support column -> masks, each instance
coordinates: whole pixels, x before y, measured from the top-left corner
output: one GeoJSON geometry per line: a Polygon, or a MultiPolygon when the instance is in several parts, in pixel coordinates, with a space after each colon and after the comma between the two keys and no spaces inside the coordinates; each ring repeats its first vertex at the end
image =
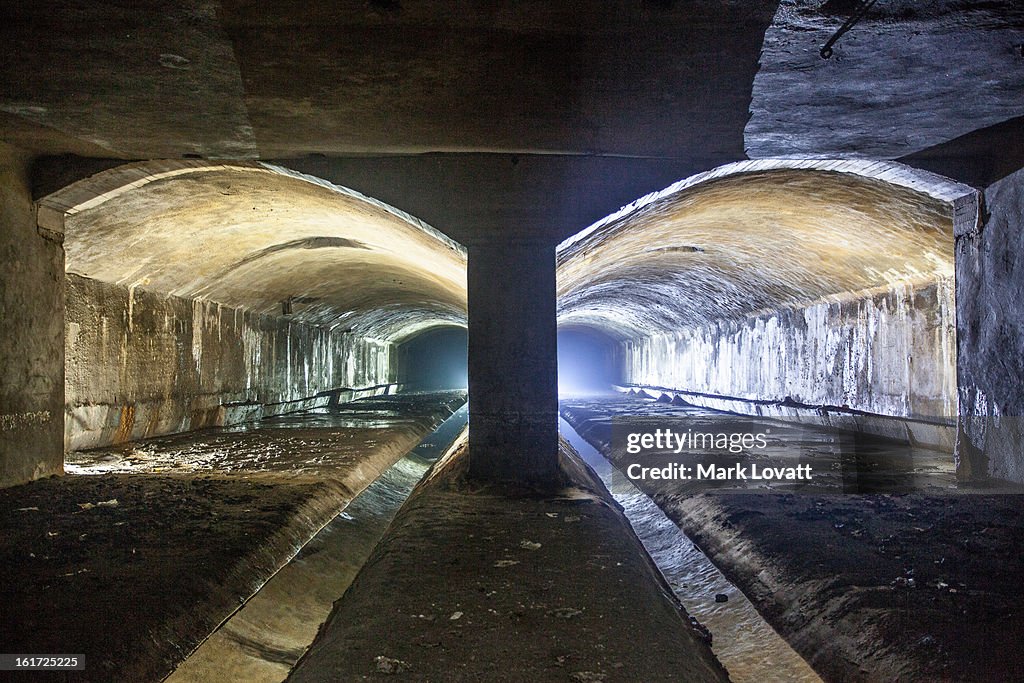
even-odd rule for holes
{"type": "Polygon", "coordinates": [[[955,454],[958,477],[965,480],[995,478],[1024,483],[1024,388],[1020,380],[1024,373],[1024,317],[1020,305],[1024,291],[1024,170],[1020,169],[985,189],[981,215],[955,230],[957,357],[957,375],[960,417],[955,454]]]}
{"type": "Polygon", "coordinates": [[[544,243],[520,242],[503,243],[499,238],[488,244],[468,247],[469,373],[470,476],[478,480],[538,484],[552,483],[557,479],[558,426],[555,246],[544,243]]]}
{"type": "Polygon", "coordinates": [[[64,392],[64,257],[59,234],[38,230],[28,177],[28,156],[0,142],[0,305],[0,477],[0,488],[63,472],[64,392]]]}

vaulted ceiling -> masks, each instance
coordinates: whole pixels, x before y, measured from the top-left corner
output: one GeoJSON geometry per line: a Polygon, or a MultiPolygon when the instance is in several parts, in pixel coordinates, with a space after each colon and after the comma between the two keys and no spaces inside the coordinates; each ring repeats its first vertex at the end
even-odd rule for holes
{"type": "Polygon", "coordinates": [[[201,298],[238,308],[341,329],[362,336],[398,342],[428,328],[466,325],[466,256],[463,248],[414,218],[374,200],[318,180],[262,164],[163,163],[130,165],[83,180],[43,200],[41,211],[62,211],[67,272],[133,289],[140,288],[189,299],[201,298]]]}
{"type": "MultiPolygon", "coordinates": [[[[1024,7],[1013,0],[879,0],[824,60],[819,50],[860,4],[855,0],[635,0],[601,1],[345,0],[334,2],[227,0],[133,0],[0,2],[0,140],[36,155],[34,178],[40,196],[125,160],[171,158],[262,160],[314,175],[394,205],[466,245],[533,239],[554,245],[640,196],[702,171],[742,159],[786,156],[898,158],[979,185],[1024,165],[1024,7]]],[[[436,320],[462,319],[465,298],[453,269],[461,255],[444,254],[435,272],[433,250],[401,252],[393,214],[366,215],[350,196],[304,186],[281,176],[265,187],[228,172],[140,189],[72,221],[79,234],[68,243],[69,265],[93,276],[239,303],[244,289],[249,305],[269,312],[290,296],[304,302],[304,315],[318,321],[386,301],[436,320]],[[154,254],[209,253],[201,268],[156,263],[154,254]],[[240,196],[225,188],[245,188],[264,210],[245,214],[240,196]],[[354,291],[370,281],[402,281],[404,289],[354,291]],[[426,259],[416,273],[407,266],[413,257],[426,259]]],[[[708,316],[764,307],[758,291],[782,305],[886,281],[868,272],[867,259],[882,258],[875,270],[910,273],[945,246],[907,223],[897,204],[915,199],[884,196],[875,214],[858,209],[874,190],[851,180],[787,178],[771,175],[743,188],[737,180],[658,204],[658,226],[645,214],[628,219],[646,235],[644,266],[628,255],[615,268],[664,268],[648,285],[692,291],[708,316]],[[717,285],[732,293],[726,302],[698,296],[713,276],[752,263],[775,264],[756,282],[734,277],[717,285]],[[840,245],[842,220],[864,237],[824,258],[815,245],[840,245]],[[816,254],[836,267],[817,279],[802,260],[816,254]],[[849,206],[830,211],[823,187],[849,206]],[[871,240],[887,245],[885,254],[864,252],[871,240]],[[781,238],[806,249],[782,249],[781,238]]],[[[563,313],[599,310],[616,277],[598,269],[563,290],[563,313]],[[586,278],[602,281],[582,300],[586,278]]],[[[385,336],[406,333],[392,328],[369,316],[364,324],[385,336]]]]}
{"type": "Polygon", "coordinates": [[[779,161],[730,173],[726,167],[709,177],[693,179],[641,200],[560,246],[558,275],[559,323],[562,328],[594,331],[619,339],[705,327],[715,323],[827,301],[852,301],[903,284],[928,285],[942,279],[953,282],[953,199],[972,190],[939,180],[934,186],[911,188],[862,174],[857,164],[832,163],[816,168],[779,161]]]}

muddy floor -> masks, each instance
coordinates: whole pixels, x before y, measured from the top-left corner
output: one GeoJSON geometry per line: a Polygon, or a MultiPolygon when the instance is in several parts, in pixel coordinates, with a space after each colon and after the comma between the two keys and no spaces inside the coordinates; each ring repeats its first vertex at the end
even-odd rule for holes
{"type": "MultiPolygon", "coordinates": [[[[648,480],[635,482],[695,541],[823,678],[829,681],[1024,681],[1024,610],[1019,593],[1024,577],[1024,497],[1011,486],[999,485],[997,493],[957,487],[940,459],[906,454],[875,444],[868,455],[871,488],[892,489],[890,493],[841,493],[851,477],[832,467],[821,491],[752,491],[741,486],[702,490],[693,483],[648,480]],[[895,470],[886,470],[886,461],[897,463],[895,470]]],[[[661,411],[679,416],[683,408],[617,398],[603,401],[576,401],[563,404],[563,413],[579,432],[620,467],[631,460],[611,445],[611,421],[624,410],[653,417],[661,411]]],[[[823,462],[832,456],[823,451],[816,456],[823,462]]]]}
{"type": "Polygon", "coordinates": [[[813,496],[710,494],[683,501],[660,500],[689,534],[756,603],[761,611],[828,681],[1024,681],[1024,605],[1020,599],[1024,572],[1024,498],[1018,495],[953,497],[910,495],[813,496]]]}
{"type": "MultiPolygon", "coordinates": [[[[6,652],[85,654],[87,671],[67,675],[67,681],[157,681],[244,599],[275,569],[275,560],[303,541],[304,527],[295,520],[302,512],[313,514],[329,500],[344,495],[339,484],[263,482],[242,478],[176,475],[106,475],[93,477],[67,476],[0,491],[0,562],[4,568],[0,638],[6,652]]],[[[36,674],[31,675],[57,681],[61,674],[36,674]]]]}
{"type": "Polygon", "coordinates": [[[275,419],[251,429],[210,430],[75,455],[75,473],[0,490],[0,565],[5,569],[0,591],[0,642],[8,653],[85,654],[86,672],[31,673],[32,680],[115,681],[158,681],[166,675],[365,486],[416,444],[461,403],[462,396],[369,399],[340,413],[275,419]]]}
{"type": "Polygon", "coordinates": [[[465,405],[447,421],[358,495],[236,613],[215,632],[166,679],[167,683],[281,683],[315,637],[319,628],[329,615],[336,600],[345,592],[402,505],[434,461],[445,453],[465,430],[469,407],[465,405]]]}
{"type": "Polygon", "coordinates": [[[821,679],[789,644],[769,625],[743,593],[722,574],[708,558],[646,494],[614,475],[615,470],[606,458],[584,440],[562,419],[559,430],[580,456],[594,471],[609,489],[642,543],[687,612],[707,628],[712,637],[711,646],[713,653],[727,669],[732,683],[764,683],[766,672],[770,671],[772,683],[822,683],[821,679]]]}

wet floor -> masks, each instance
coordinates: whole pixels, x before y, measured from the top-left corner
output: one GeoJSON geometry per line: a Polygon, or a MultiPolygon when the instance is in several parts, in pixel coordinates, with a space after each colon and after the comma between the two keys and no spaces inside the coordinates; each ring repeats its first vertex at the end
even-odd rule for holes
{"type": "MultiPolygon", "coordinates": [[[[151,681],[160,680],[270,578],[357,495],[409,452],[465,401],[465,391],[441,394],[407,394],[363,400],[337,409],[271,419],[245,426],[205,430],[69,455],[68,476],[48,478],[4,490],[0,505],[0,558],[8,580],[0,590],[5,619],[0,620],[0,640],[23,652],[61,651],[71,639],[90,665],[82,681],[151,681]]],[[[270,661],[296,648],[287,639],[249,645],[270,661]]],[[[410,476],[415,480],[426,466],[421,464],[410,476]]],[[[328,603],[338,596],[332,588],[328,603]]]]}
{"type": "Polygon", "coordinates": [[[716,465],[725,468],[751,466],[804,466],[814,477],[806,481],[727,479],[678,480],[671,483],[673,495],[682,497],[710,491],[741,491],[753,493],[858,493],[928,491],[944,493],[957,488],[952,455],[884,440],[810,427],[795,421],[763,421],[692,406],[670,404],[618,393],[562,400],[562,412],[602,450],[598,451],[563,420],[563,432],[573,436],[575,446],[597,469],[687,610],[713,632],[713,649],[736,681],[760,681],[770,672],[771,681],[820,681],[808,664],[763,620],[749,600],[709,561],[650,498],[624,473],[631,463],[658,468],[674,463],[716,465]],[[628,435],[660,431],[730,435],[757,434],[765,438],[753,448],[717,449],[684,448],[680,451],[627,453],[628,435]],[[718,603],[716,596],[727,597],[718,603]]]}
{"type": "Polygon", "coordinates": [[[262,472],[296,476],[333,474],[354,467],[370,453],[398,449],[394,457],[402,456],[425,432],[429,432],[465,402],[465,392],[415,393],[365,398],[348,404],[281,416],[236,426],[213,428],[99,449],[68,453],[65,470],[70,474],[147,473],[262,472]]]}
{"type": "MultiPolygon", "coordinates": [[[[290,489],[316,485],[343,470],[359,469],[359,459],[375,452],[381,468],[360,475],[367,484],[382,470],[386,473],[358,497],[207,641],[179,671],[174,680],[280,681],[357,571],[428,464],[427,460],[462,428],[456,421],[422,439],[465,395],[443,398],[451,407],[438,409],[438,397],[380,397],[341,408],[268,420],[249,426],[209,430],[72,455],[68,471],[109,476],[64,477],[62,482],[83,484],[60,499],[53,493],[13,506],[18,522],[9,528],[24,533],[28,516],[40,520],[28,541],[14,544],[8,567],[25,568],[15,596],[4,596],[9,612],[18,598],[33,619],[48,602],[55,613],[83,619],[68,626],[65,633],[96,633],[96,614],[110,622],[96,653],[118,652],[109,641],[119,638],[133,647],[161,624],[124,625],[126,613],[163,614],[169,606],[144,600],[155,595],[180,596],[195,584],[208,585],[217,561],[234,563],[243,551],[225,552],[226,558],[209,558],[233,540],[250,539],[256,513],[278,514],[290,489]],[[91,508],[90,515],[118,516],[114,526],[85,527],[84,503],[120,499],[118,506],[91,508]],[[235,531],[225,531],[229,503],[238,509],[235,531]],[[414,453],[389,469],[391,448],[414,453]],[[125,586],[126,569],[150,568],[125,586]],[[259,510],[254,509],[279,488],[278,497],[259,510]],[[68,523],[65,527],[55,503],[62,501],[68,523]],[[25,560],[23,548],[44,551],[25,560]],[[170,590],[174,577],[185,577],[183,585],[170,590]],[[193,550],[192,555],[167,551],[167,547],[193,550]],[[109,606],[125,601],[120,614],[109,606]],[[154,498],[156,485],[169,491],[154,498]]],[[[962,600],[953,616],[984,608],[988,618],[964,617],[967,623],[1006,623],[1018,582],[1007,569],[1017,555],[1016,527],[997,524],[972,507],[950,511],[952,521],[975,519],[966,527],[940,528],[941,509],[917,510],[914,496],[881,497],[847,514],[799,511],[801,528],[788,516],[777,525],[799,545],[784,556],[809,553],[808,566],[817,562],[820,548],[845,546],[795,532],[822,516],[824,531],[897,557],[899,572],[886,565],[883,589],[903,600],[902,590],[929,597],[911,585],[944,586],[943,600],[962,600]],[[882,506],[911,506],[904,528],[874,530],[882,506]],[[981,559],[999,557],[998,576],[1008,575],[1006,590],[975,594],[996,579],[984,579],[981,559]],[[915,577],[889,587],[888,580],[916,563],[915,577]],[[918,552],[907,547],[929,537],[931,545],[918,552]]],[[[716,652],[736,680],[817,680],[789,655],[738,590],[729,584],[645,495],[577,440],[577,446],[602,475],[686,609],[713,632],[716,652]]],[[[832,493],[914,489],[957,493],[950,455],[918,449],[781,425],[772,435],[772,456],[811,463],[820,474],[817,484],[832,493]]],[[[667,419],[719,428],[730,420],[745,430],[750,422],[702,410],[624,396],[563,402],[582,432],[604,452],[617,426],[666,424],[667,419]]],[[[752,505],[776,499],[800,509],[824,505],[812,496],[747,496],[763,489],[770,493],[801,492],[785,484],[738,486],[727,488],[752,505]]],[[[691,486],[672,493],[666,508],[699,490],[691,486]]],[[[334,515],[340,503],[307,530],[304,540],[334,515]]],[[[796,603],[808,588],[801,582],[785,602],[796,603]]],[[[981,496],[935,496],[934,500],[967,501],[981,496]]],[[[183,652],[214,628],[215,621],[204,628],[183,652]]],[[[991,519],[1010,520],[1009,506],[991,519]]],[[[187,604],[203,608],[202,595],[187,604]]],[[[215,613],[218,620],[237,603],[215,613]]],[[[850,508],[863,497],[850,496],[850,508]]],[[[156,680],[152,675],[125,680],[156,680]]]]}
{"type": "Polygon", "coordinates": [[[456,440],[467,424],[468,407],[464,405],[406,456],[387,470],[361,493],[333,520],[302,548],[296,556],[273,577],[174,671],[166,680],[170,683],[202,682],[277,683],[286,679],[291,668],[313,640],[337,600],[349,586],[401,506],[435,459],[456,440]]]}
{"type": "Polygon", "coordinates": [[[611,463],[577,433],[565,420],[560,419],[560,430],[581,456],[598,474],[620,505],[644,546],[689,614],[712,633],[712,650],[728,671],[734,683],[760,683],[766,680],[785,682],[814,683],[821,680],[809,666],[766,622],[747,599],[679,529],[649,497],[623,478],[614,476],[615,470],[611,463]]]}
{"type": "Polygon", "coordinates": [[[952,454],[873,437],[818,428],[795,420],[763,420],[686,405],[675,405],[629,395],[610,394],[564,399],[560,409],[587,439],[596,443],[624,472],[630,463],[660,468],[671,464],[712,465],[724,469],[744,468],[748,475],[752,468],[803,467],[808,475],[804,480],[715,479],[708,477],[674,481],[675,491],[681,495],[710,491],[739,490],[755,493],[940,493],[958,490],[952,454]],[[764,441],[750,441],[735,452],[719,448],[684,447],[680,453],[650,448],[632,456],[626,452],[628,434],[652,433],[669,428],[681,436],[688,433],[735,436],[755,435],[764,441]]]}
{"type": "MultiPolygon", "coordinates": [[[[650,553],[657,557],[667,545],[669,557],[658,561],[667,575],[690,563],[683,546],[663,540],[660,531],[644,532],[649,504],[633,495],[638,486],[754,600],[758,609],[821,675],[833,680],[1020,680],[1001,674],[1017,665],[974,655],[987,646],[970,644],[986,638],[1011,642],[1020,626],[1003,596],[1017,589],[1012,547],[1021,532],[1015,502],[1022,487],[1004,482],[962,486],[956,480],[952,454],[780,420],[760,420],[630,396],[614,395],[565,398],[560,405],[563,417],[615,467],[604,464],[612,492],[628,510],[640,500],[638,534],[655,538],[650,553]],[[729,449],[690,447],[671,453],[629,448],[630,434],[654,434],[659,429],[682,433],[765,434],[764,447],[729,449]],[[750,471],[756,466],[805,467],[814,472],[811,481],[675,477],[668,465],[716,464],[722,469],[750,471]],[[630,478],[628,469],[646,465],[669,473],[668,477],[630,478]],[[996,633],[985,627],[996,619],[1007,625],[996,633]],[[977,553],[977,538],[993,546],[977,553]],[[974,586],[978,594],[964,598],[968,586],[974,586]]],[[[743,618],[716,627],[716,611],[727,613],[735,601],[727,588],[728,602],[706,605],[711,586],[701,584],[701,572],[685,570],[676,585],[698,586],[695,602],[681,601],[715,633],[715,650],[737,679],[745,672],[775,681],[775,659],[757,663],[758,636],[744,636],[743,618]],[[732,664],[720,634],[735,630],[740,664],[732,664]],[[754,646],[748,663],[742,651],[754,646]]],[[[668,526],[665,539],[676,533],[668,526]]]]}

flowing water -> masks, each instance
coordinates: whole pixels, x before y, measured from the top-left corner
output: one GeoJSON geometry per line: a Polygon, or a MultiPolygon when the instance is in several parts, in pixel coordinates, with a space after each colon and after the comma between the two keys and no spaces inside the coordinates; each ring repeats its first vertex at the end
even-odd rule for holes
{"type": "Polygon", "coordinates": [[[804,660],[765,621],[742,592],[733,585],[647,495],[634,486],[623,476],[612,481],[613,467],[605,457],[579,435],[568,422],[560,418],[560,430],[581,456],[597,473],[621,506],[638,536],[689,614],[698,619],[713,635],[712,651],[728,670],[733,683],[791,682],[810,683],[821,680],[804,660]],[[716,602],[716,595],[728,596],[727,602],[716,602]]]}
{"type": "Polygon", "coordinates": [[[250,599],[201,645],[165,680],[171,683],[203,683],[211,681],[226,683],[277,683],[286,679],[291,668],[313,641],[320,626],[330,614],[334,603],[345,591],[367,559],[401,506],[433,462],[455,441],[466,425],[469,408],[464,405],[411,452],[387,470],[354,499],[250,599]]]}

